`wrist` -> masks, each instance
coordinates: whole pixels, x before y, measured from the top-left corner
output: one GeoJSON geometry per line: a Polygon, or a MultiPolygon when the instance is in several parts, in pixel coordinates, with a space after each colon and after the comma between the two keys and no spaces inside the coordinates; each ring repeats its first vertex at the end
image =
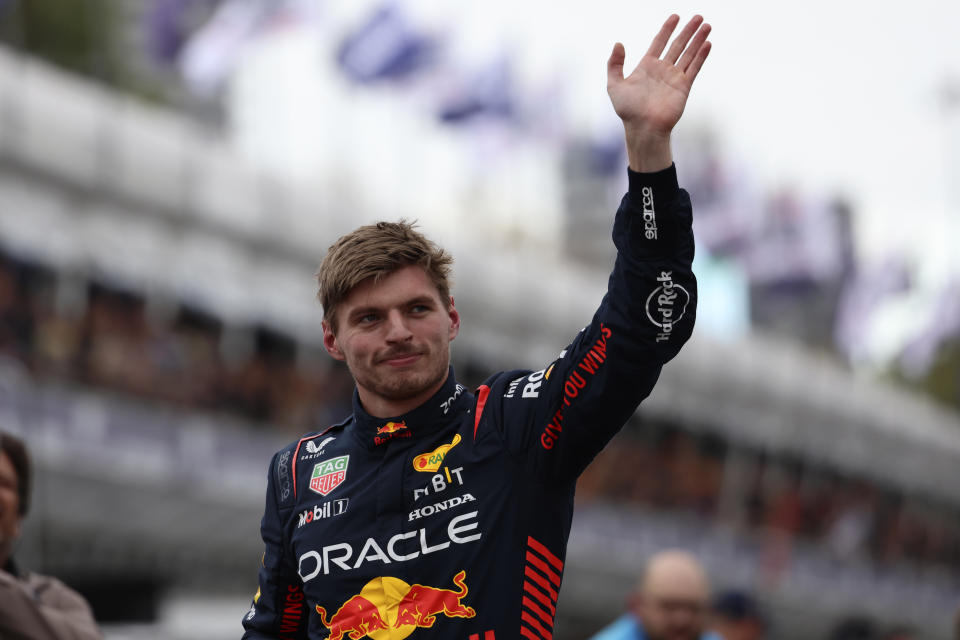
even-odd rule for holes
{"type": "Polygon", "coordinates": [[[650,173],[663,170],[671,166],[673,162],[669,133],[664,134],[656,132],[646,131],[625,126],[626,145],[629,165],[630,169],[639,173],[650,173]]]}

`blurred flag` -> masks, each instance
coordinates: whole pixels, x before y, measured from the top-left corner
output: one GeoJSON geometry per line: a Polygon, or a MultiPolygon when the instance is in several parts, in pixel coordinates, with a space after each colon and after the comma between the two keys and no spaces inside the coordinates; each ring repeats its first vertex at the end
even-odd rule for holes
{"type": "MultiPolygon", "coordinates": [[[[151,57],[158,62],[166,64],[174,64],[191,32],[197,28],[200,15],[207,13],[215,7],[219,0],[154,0],[144,15],[145,42],[151,57]]],[[[0,0],[1,7],[4,0],[0,0]]]]}
{"type": "Polygon", "coordinates": [[[769,199],[765,207],[765,221],[758,235],[750,239],[745,258],[751,283],[784,287],[806,287],[840,277],[845,262],[844,244],[836,211],[825,203],[800,196],[790,191],[784,191],[769,199]]]}
{"type": "Polygon", "coordinates": [[[679,164],[684,167],[684,182],[697,214],[694,219],[693,227],[698,247],[702,247],[718,258],[731,258],[744,265],[752,242],[759,234],[757,230],[763,225],[763,200],[755,173],[741,162],[720,154],[710,132],[702,131],[679,139],[675,153],[679,164]]]}
{"type": "Polygon", "coordinates": [[[515,114],[511,60],[506,55],[502,55],[452,84],[438,109],[438,116],[444,123],[455,124],[464,123],[478,117],[508,120],[515,114]]]}
{"type": "Polygon", "coordinates": [[[911,284],[910,272],[903,258],[899,256],[890,256],[881,263],[870,268],[856,269],[843,285],[838,302],[834,332],[834,340],[837,347],[850,363],[863,360],[867,355],[867,338],[872,317],[889,296],[907,291],[911,284]]]}
{"type": "Polygon", "coordinates": [[[216,91],[233,68],[239,54],[244,46],[273,12],[277,10],[283,3],[267,0],[227,0],[221,4],[207,23],[190,38],[183,48],[179,62],[180,69],[186,81],[191,88],[201,94],[210,94],[216,91]]]}
{"type": "Polygon", "coordinates": [[[430,66],[434,60],[437,47],[435,39],[417,28],[408,17],[396,4],[390,3],[381,6],[357,29],[345,37],[337,53],[337,60],[340,67],[349,78],[359,84],[371,84],[379,81],[406,79],[430,66]]]}

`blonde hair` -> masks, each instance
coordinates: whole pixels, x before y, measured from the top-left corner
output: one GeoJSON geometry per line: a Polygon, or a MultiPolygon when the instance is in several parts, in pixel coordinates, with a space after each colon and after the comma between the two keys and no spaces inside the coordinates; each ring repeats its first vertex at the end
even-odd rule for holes
{"type": "Polygon", "coordinates": [[[324,319],[336,333],[337,328],[336,317],[337,308],[357,285],[371,278],[376,282],[400,268],[415,265],[422,267],[437,288],[442,303],[449,309],[450,299],[450,273],[453,260],[450,255],[415,229],[415,224],[404,220],[397,222],[381,222],[360,227],[338,239],[329,249],[317,272],[318,296],[324,312],[324,319]]]}

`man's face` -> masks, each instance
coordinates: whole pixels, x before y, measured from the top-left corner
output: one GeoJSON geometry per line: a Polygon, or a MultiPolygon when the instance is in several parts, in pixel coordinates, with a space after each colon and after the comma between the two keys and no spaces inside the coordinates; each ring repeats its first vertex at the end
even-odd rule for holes
{"type": "Polygon", "coordinates": [[[449,310],[444,304],[436,287],[420,266],[408,266],[395,271],[375,283],[371,278],[356,286],[337,310],[338,329],[335,334],[327,321],[323,325],[325,347],[334,358],[345,361],[355,380],[365,409],[377,417],[392,417],[411,410],[426,400],[441,387],[446,378],[449,361],[449,344],[459,331],[459,317],[451,298],[449,310]]]}
{"type": "Polygon", "coordinates": [[[5,564],[10,554],[13,542],[19,535],[21,518],[19,512],[18,479],[13,463],[5,453],[0,452],[0,567],[5,564]]]}
{"type": "Polygon", "coordinates": [[[706,599],[691,594],[677,593],[648,593],[643,596],[639,606],[639,613],[644,629],[651,640],[697,640],[703,632],[707,612],[706,599]]]}

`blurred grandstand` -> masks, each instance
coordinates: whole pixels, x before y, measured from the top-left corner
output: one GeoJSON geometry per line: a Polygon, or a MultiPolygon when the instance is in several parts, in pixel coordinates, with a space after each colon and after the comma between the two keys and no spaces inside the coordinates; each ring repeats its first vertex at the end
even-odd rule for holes
{"type": "MultiPolygon", "coordinates": [[[[89,597],[110,638],[234,638],[250,601],[261,547],[258,531],[267,465],[273,450],[296,435],[328,424],[348,412],[352,381],[322,350],[312,276],[321,253],[339,234],[376,213],[355,209],[357,185],[323,191],[286,183],[241,160],[217,130],[7,49],[0,49],[0,427],[26,437],[38,464],[36,504],[18,554],[25,565],[62,577],[89,597]]],[[[954,409],[850,369],[827,345],[850,255],[843,204],[831,204],[817,220],[839,228],[830,255],[796,258],[803,265],[780,279],[750,279],[754,330],[723,340],[701,331],[666,370],[654,394],[581,479],[555,638],[581,639],[616,616],[647,555],[666,546],[684,546],[701,556],[716,585],[755,592],[767,609],[775,638],[823,638],[836,620],[857,613],[888,627],[907,625],[924,637],[947,638],[960,593],[960,419],[954,409]]],[[[455,295],[466,324],[453,352],[459,377],[474,385],[492,370],[546,364],[586,320],[604,291],[607,226],[589,215],[608,215],[607,182],[577,181],[565,195],[569,208],[588,211],[583,218],[568,218],[565,254],[504,249],[494,266],[482,245],[451,237],[457,262],[455,295]],[[533,275],[551,272],[552,289],[533,275]]],[[[744,238],[724,237],[708,218],[731,203],[710,192],[724,187],[709,166],[691,170],[690,190],[706,210],[702,239],[715,255],[740,256],[748,267],[772,259],[732,249],[744,238]]],[[[786,194],[772,206],[785,219],[798,220],[786,194]]],[[[571,175],[597,156],[568,152],[571,175]]],[[[785,233],[781,248],[798,239],[785,233]]]]}

